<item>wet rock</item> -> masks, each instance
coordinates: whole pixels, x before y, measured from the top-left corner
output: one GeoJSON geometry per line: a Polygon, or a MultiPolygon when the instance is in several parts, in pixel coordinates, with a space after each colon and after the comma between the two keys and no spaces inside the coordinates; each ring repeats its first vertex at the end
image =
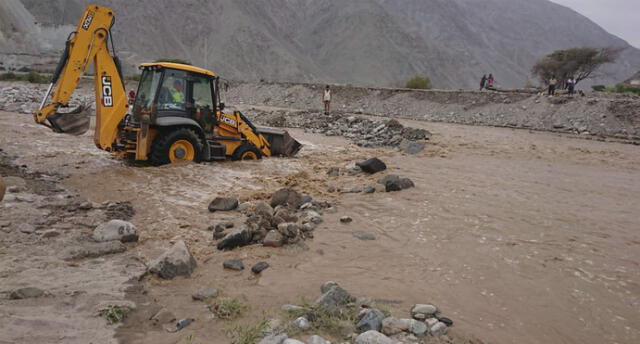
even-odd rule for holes
{"type": "Polygon", "coordinates": [[[71,247],[65,250],[62,254],[62,258],[65,260],[70,260],[88,258],[96,258],[104,255],[122,253],[126,251],[126,246],[119,241],[108,241],[110,242],[96,243],[85,243],[81,245],[71,247]]]}
{"type": "Polygon", "coordinates": [[[359,315],[359,320],[357,323],[356,328],[360,333],[372,330],[379,331],[382,326],[382,320],[386,317],[383,313],[377,309],[368,308],[361,311],[359,315]]]}
{"type": "Polygon", "coordinates": [[[191,276],[197,265],[196,261],[189,251],[184,241],[179,241],[160,256],[149,264],[149,272],[155,274],[164,279],[172,279],[179,276],[183,276],[187,277],[191,276]]]}
{"type": "Polygon", "coordinates": [[[323,218],[322,217],[318,212],[311,210],[306,210],[303,214],[303,223],[310,223],[319,224],[323,222],[323,218]]]}
{"type": "Polygon", "coordinates": [[[283,246],[284,241],[284,237],[283,236],[280,232],[275,230],[270,230],[267,234],[263,241],[263,245],[267,247],[279,247],[283,246]]]}
{"type": "Polygon", "coordinates": [[[277,208],[274,213],[274,217],[283,220],[279,223],[286,222],[290,222],[294,223],[298,221],[298,217],[295,214],[285,207],[279,206],[277,208]]]}
{"type": "Polygon", "coordinates": [[[362,231],[353,231],[352,233],[354,237],[364,241],[369,241],[376,240],[376,238],[373,234],[362,231]]]}
{"type": "Polygon", "coordinates": [[[363,333],[357,336],[354,342],[356,344],[395,344],[392,340],[383,334],[377,331],[370,330],[363,333]]]}
{"type": "Polygon", "coordinates": [[[151,321],[154,326],[164,325],[165,324],[174,322],[176,319],[175,315],[167,309],[163,308],[155,314],[150,318],[151,321]]]}
{"type": "Polygon", "coordinates": [[[300,231],[298,225],[295,223],[282,223],[278,225],[278,232],[279,232],[286,238],[295,238],[299,235],[300,231]]]}
{"type": "Polygon", "coordinates": [[[217,245],[217,250],[229,250],[233,249],[237,247],[245,246],[250,244],[252,240],[252,236],[249,229],[245,224],[243,226],[231,232],[224,237],[217,245]]]}
{"type": "Polygon", "coordinates": [[[351,217],[347,216],[343,216],[340,218],[340,222],[343,223],[349,223],[353,221],[351,217]]]}
{"type": "Polygon", "coordinates": [[[330,311],[333,311],[337,309],[341,306],[351,302],[354,298],[344,289],[337,284],[330,287],[321,297],[316,300],[316,304],[330,311]]]}
{"type": "Polygon", "coordinates": [[[44,296],[45,292],[42,290],[38,288],[32,287],[24,287],[26,288],[21,288],[14,290],[10,293],[9,298],[13,300],[33,298],[36,298],[44,296]]]}
{"type": "Polygon", "coordinates": [[[306,344],[331,344],[331,342],[317,335],[312,335],[307,339],[306,344]]]}
{"type": "Polygon", "coordinates": [[[434,336],[435,337],[439,337],[445,335],[447,332],[448,328],[446,324],[442,322],[438,322],[429,329],[430,334],[434,336]]]}
{"type": "Polygon", "coordinates": [[[94,241],[99,242],[113,241],[130,242],[138,241],[138,232],[135,226],[130,222],[119,220],[113,220],[102,224],[95,228],[92,237],[94,241]]]}
{"type": "Polygon", "coordinates": [[[375,193],[376,189],[374,186],[368,186],[363,189],[362,188],[362,193],[366,194],[375,193]]]}
{"type": "Polygon", "coordinates": [[[36,229],[36,227],[28,223],[22,223],[17,226],[18,231],[22,233],[29,234],[35,233],[36,229]]]}
{"type": "Polygon", "coordinates": [[[361,171],[367,172],[365,173],[373,174],[384,170],[387,168],[386,164],[379,159],[377,158],[372,158],[365,161],[359,162],[355,164],[363,170],[361,171]]]}
{"type": "Polygon", "coordinates": [[[283,343],[287,338],[288,340],[288,335],[285,333],[281,334],[272,334],[263,338],[258,344],[283,344],[283,343]]]}
{"type": "Polygon", "coordinates": [[[223,268],[238,271],[244,270],[244,265],[241,259],[228,259],[223,262],[223,268]]]}
{"type": "Polygon", "coordinates": [[[336,167],[331,167],[327,173],[327,176],[332,177],[336,177],[340,175],[340,168],[336,167]]]}
{"type": "Polygon", "coordinates": [[[424,150],[425,146],[425,142],[420,142],[404,139],[403,140],[398,147],[402,152],[413,155],[417,154],[423,150],[424,150]]]}
{"type": "Polygon", "coordinates": [[[252,267],[251,270],[254,274],[258,274],[260,273],[269,267],[269,264],[266,262],[259,262],[252,267]]]}
{"type": "Polygon", "coordinates": [[[275,192],[272,196],[270,201],[270,205],[274,208],[279,205],[283,205],[288,206],[294,209],[299,208],[303,203],[302,198],[300,194],[294,190],[289,188],[284,188],[275,192]]]}
{"type": "Polygon", "coordinates": [[[293,325],[298,329],[302,331],[306,331],[310,329],[311,326],[307,318],[305,317],[299,317],[293,321],[293,325]]]}
{"type": "Polygon", "coordinates": [[[274,216],[274,210],[270,205],[265,202],[259,202],[255,205],[254,212],[258,215],[259,215],[270,218],[274,216]]]}
{"type": "Polygon", "coordinates": [[[164,328],[167,332],[174,333],[179,331],[185,328],[195,321],[195,319],[191,318],[185,318],[180,320],[175,323],[165,325],[164,328]]]}
{"type": "Polygon", "coordinates": [[[414,318],[419,319],[424,319],[433,317],[437,312],[438,311],[436,306],[429,304],[416,304],[412,307],[411,312],[411,314],[414,318]]]}
{"type": "Polygon", "coordinates": [[[400,191],[406,189],[410,188],[415,186],[413,182],[408,178],[400,178],[402,179],[392,180],[388,180],[385,184],[385,190],[388,192],[400,191]]]}
{"type": "Polygon", "coordinates": [[[210,212],[221,211],[229,211],[234,210],[238,207],[239,203],[238,199],[233,197],[217,197],[210,203],[208,208],[210,212]]]}
{"type": "Polygon", "coordinates": [[[453,326],[453,321],[450,319],[445,317],[441,317],[437,319],[437,320],[443,323],[449,327],[453,326]]]}
{"type": "Polygon", "coordinates": [[[219,294],[219,293],[218,289],[212,289],[206,289],[200,290],[192,295],[192,299],[198,301],[205,301],[208,299],[212,298],[216,298],[219,294]]]}
{"type": "Polygon", "coordinates": [[[388,317],[382,320],[382,333],[389,335],[394,335],[400,333],[404,331],[408,331],[411,325],[411,319],[400,319],[392,317],[388,317]]]}

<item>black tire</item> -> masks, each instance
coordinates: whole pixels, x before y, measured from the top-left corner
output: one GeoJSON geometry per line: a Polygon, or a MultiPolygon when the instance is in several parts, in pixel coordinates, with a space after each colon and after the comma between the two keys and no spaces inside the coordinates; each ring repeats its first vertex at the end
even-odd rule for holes
{"type": "Polygon", "coordinates": [[[241,160],[258,160],[262,158],[262,153],[253,145],[249,143],[245,143],[238,147],[232,156],[232,160],[236,161],[241,160]]]}
{"type": "Polygon", "coordinates": [[[186,128],[167,128],[159,133],[152,144],[150,158],[151,163],[155,165],[162,165],[172,163],[172,154],[175,155],[176,153],[169,152],[175,144],[179,142],[188,142],[192,145],[193,151],[193,159],[180,160],[183,161],[189,161],[200,162],[202,154],[203,146],[202,141],[194,130],[186,128]]]}

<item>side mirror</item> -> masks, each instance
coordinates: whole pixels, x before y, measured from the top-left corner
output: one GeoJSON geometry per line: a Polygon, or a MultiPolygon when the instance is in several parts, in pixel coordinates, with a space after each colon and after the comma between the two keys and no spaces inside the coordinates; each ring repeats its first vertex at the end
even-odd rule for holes
{"type": "Polygon", "coordinates": [[[226,103],[222,102],[220,104],[220,109],[221,111],[225,109],[225,104],[226,103]]]}

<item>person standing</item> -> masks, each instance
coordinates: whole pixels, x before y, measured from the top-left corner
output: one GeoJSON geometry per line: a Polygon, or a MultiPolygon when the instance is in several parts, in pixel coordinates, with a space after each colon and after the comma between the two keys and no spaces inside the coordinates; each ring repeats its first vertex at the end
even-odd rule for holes
{"type": "Polygon", "coordinates": [[[325,115],[326,113],[327,115],[330,111],[330,105],[332,96],[330,87],[328,84],[324,90],[323,96],[324,108],[325,115]]]}
{"type": "Polygon", "coordinates": [[[480,90],[481,92],[484,88],[487,82],[487,77],[485,73],[481,79],[480,84],[480,90]]]}
{"type": "Polygon", "coordinates": [[[573,95],[574,93],[576,81],[572,78],[574,77],[570,77],[567,81],[567,85],[568,93],[569,95],[573,95]]]}
{"type": "Polygon", "coordinates": [[[557,81],[555,77],[556,76],[552,76],[548,83],[549,84],[548,93],[549,96],[554,96],[555,94],[556,87],[557,81]]]}

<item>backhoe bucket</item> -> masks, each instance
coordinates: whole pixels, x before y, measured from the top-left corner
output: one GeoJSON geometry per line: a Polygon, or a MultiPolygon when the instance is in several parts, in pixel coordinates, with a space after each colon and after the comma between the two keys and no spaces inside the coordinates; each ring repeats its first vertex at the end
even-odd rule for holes
{"type": "Polygon", "coordinates": [[[302,146],[298,141],[291,137],[287,131],[278,129],[268,128],[262,127],[258,127],[257,132],[264,136],[270,144],[270,149],[273,156],[279,156],[292,157],[299,151],[302,146]]]}
{"type": "Polygon", "coordinates": [[[48,116],[47,118],[55,132],[64,133],[74,135],[81,135],[88,131],[90,127],[89,107],[82,105],[67,113],[58,113],[48,116]]]}

